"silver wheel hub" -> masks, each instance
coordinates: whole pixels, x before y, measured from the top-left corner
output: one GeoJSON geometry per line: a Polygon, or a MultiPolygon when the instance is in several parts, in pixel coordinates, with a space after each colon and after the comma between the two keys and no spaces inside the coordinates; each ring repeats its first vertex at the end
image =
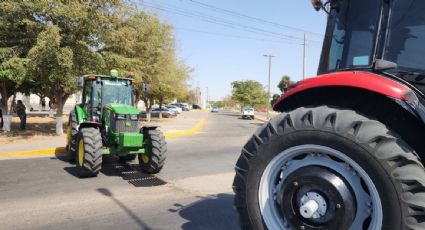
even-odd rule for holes
{"type": "Polygon", "coordinates": [[[302,216],[307,219],[317,219],[325,215],[326,213],[327,208],[327,204],[324,198],[319,194],[315,192],[308,192],[302,197],[300,201],[301,205],[299,211],[301,215],[302,216]]]}

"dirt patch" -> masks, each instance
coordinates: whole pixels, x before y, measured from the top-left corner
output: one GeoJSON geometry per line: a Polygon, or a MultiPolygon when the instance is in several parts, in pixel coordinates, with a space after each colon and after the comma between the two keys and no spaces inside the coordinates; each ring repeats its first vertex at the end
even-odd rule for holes
{"type": "MultiPolygon", "coordinates": [[[[34,140],[45,139],[54,137],[58,137],[55,132],[56,124],[55,118],[50,117],[42,115],[28,115],[27,120],[26,130],[20,130],[19,127],[20,121],[18,117],[13,117],[12,122],[12,131],[7,133],[0,130],[0,144],[7,144],[21,142],[25,142],[29,140],[34,140]]],[[[67,127],[68,116],[63,116],[64,125],[63,126],[65,132],[67,127]]]]}

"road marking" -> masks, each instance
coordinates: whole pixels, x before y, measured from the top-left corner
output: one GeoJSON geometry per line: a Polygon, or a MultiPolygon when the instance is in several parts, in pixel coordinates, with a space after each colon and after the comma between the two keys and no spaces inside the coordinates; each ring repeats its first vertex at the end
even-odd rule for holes
{"type": "MultiPolygon", "coordinates": [[[[0,160],[5,159],[26,158],[44,156],[54,156],[52,155],[58,156],[65,155],[66,151],[65,147],[56,147],[58,148],[54,148],[39,150],[24,151],[14,152],[4,152],[0,153],[0,160]]],[[[176,138],[191,135],[197,134],[203,127],[205,123],[205,119],[203,117],[192,129],[186,130],[169,132],[164,135],[166,139],[176,138]]]]}

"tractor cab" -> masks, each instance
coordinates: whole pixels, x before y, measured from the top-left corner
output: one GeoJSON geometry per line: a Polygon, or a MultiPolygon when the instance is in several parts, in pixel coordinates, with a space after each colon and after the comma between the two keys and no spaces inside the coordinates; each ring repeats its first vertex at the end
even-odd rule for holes
{"type": "Polygon", "coordinates": [[[374,0],[332,0],[324,3],[320,1],[312,0],[315,9],[322,9],[327,12],[329,16],[318,74],[347,70],[360,70],[383,71],[401,77],[414,84],[418,83],[414,75],[425,74],[425,60],[423,56],[425,52],[425,15],[422,11],[425,7],[425,1],[405,0],[394,0],[390,1],[374,0]]]}
{"type": "MultiPolygon", "coordinates": [[[[101,121],[105,107],[113,108],[119,105],[119,108],[128,107],[131,111],[133,106],[132,79],[128,78],[121,78],[103,75],[84,75],[78,79],[77,85],[83,88],[82,104],[81,105],[87,113],[86,115],[88,119],[93,122],[97,122],[101,121]]],[[[132,111],[137,115],[138,111],[132,111]]]]}

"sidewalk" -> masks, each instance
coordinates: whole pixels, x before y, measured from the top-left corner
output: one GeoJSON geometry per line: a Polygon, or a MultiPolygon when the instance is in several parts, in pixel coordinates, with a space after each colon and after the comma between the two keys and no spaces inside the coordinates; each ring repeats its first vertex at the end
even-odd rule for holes
{"type": "MultiPolygon", "coordinates": [[[[9,152],[19,152],[34,151],[50,149],[51,153],[53,151],[51,149],[58,149],[62,151],[66,144],[66,134],[59,136],[51,136],[41,137],[42,139],[37,139],[33,140],[24,138],[25,141],[19,141],[15,143],[4,143],[0,144],[0,158],[2,158],[2,153],[5,154],[9,152]]],[[[197,126],[197,124],[208,116],[208,114],[201,111],[191,111],[187,112],[184,112],[176,117],[175,118],[161,119],[163,120],[154,119],[149,123],[143,122],[142,125],[155,125],[159,126],[163,133],[168,134],[190,130],[197,126]]],[[[175,137],[177,136],[167,135],[166,136],[175,137]]]]}

